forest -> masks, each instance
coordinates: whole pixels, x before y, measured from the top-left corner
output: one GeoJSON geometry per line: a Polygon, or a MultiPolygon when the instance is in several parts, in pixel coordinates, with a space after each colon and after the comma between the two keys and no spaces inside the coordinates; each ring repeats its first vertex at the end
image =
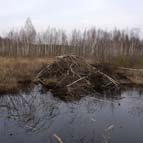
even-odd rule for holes
{"type": "Polygon", "coordinates": [[[140,33],[139,34],[139,29],[125,30],[121,30],[115,29],[110,31],[94,28],[95,27],[82,30],[75,29],[70,32],[65,32],[67,30],[48,27],[46,31],[40,32],[35,29],[30,18],[27,18],[24,27],[18,30],[12,30],[3,36],[0,37],[0,56],[3,57],[40,57],[53,58],[60,55],[77,55],[85,58],[93,63],[96,62],[110,63],[115,64],[119,64],[125,66],[137,66],[141,67],[143,64],[143,40],[140,33]]]}

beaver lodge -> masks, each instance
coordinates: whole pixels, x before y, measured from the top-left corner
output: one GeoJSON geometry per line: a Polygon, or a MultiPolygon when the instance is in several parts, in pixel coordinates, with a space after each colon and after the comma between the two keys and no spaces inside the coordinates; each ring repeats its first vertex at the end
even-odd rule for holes
{"type": "MultiPolygon", "coordinates": [[[[113,76],[101,71],[102,68],[98,66],[93,66],[89,64],[82,58],[77,56],[72,55],[70,56],[58,56],[56,61],[52,64],[48,65],[41,70],[37,75],[36,80],[36,82],[40,83],[55,95],[61,98],[78,97],[80,97],[88,94],[92,92],[101,93],[102,91],[115,89],[119,89],[120,85],[118,81],[113,78],[113,76]]],[[[111,75],[111,71],[108,69],[108,72],[109,70],[111,75]]]]}

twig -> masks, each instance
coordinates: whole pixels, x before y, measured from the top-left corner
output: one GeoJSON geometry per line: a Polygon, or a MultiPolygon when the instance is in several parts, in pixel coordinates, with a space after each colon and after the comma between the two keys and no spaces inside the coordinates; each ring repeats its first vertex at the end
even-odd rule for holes
{"type": "MultiPolygon", "coordinates": [[[[74,75],[78,76],[81,80],[82,77],[80,75],[75,72],[72,68],[73,64],[71,64],[70,67],[70,69],[73,74],[74,75]]],[[[90,81],[86,80],[86,78],[84,78],[88,85],[91,85],[90,81]]],[[[88,77],[87,75],[86,77],[88,77]]]]}
{"type": "Polygon", "coordinates": [[[36,80],[44,86],[45,86],[47,85],[43,82],[45,81],[43,81],[39,78],[36,80]]]}
{"type": "Polygon", "coordinates": [[[143,69],[139,69],[131,68],[119,67],[118,68],[118,69],[130,71],[138,71],[143,72],[143,69]]]}
{"type": "Polygon", "coordinates": [[[54,134],[54,136],[57,140],[59,143],[64,143],[60,137],[58,135],[54,134]]]}
{"type": "Polygon", "coordinates": [[[48,65],[45,67],[37,74],[36,79],[38,79],[43,73],[47,71],[47,69],[51,66],[49,65],[48,65]]]}
{"type": "Polygon", "coordinates": [[[74,76],[75,75],[77,76],[80,77],[76,72],[75,73],[72,67],[74,65],[73,62],[70,66],[70,69],[74,76]]]}
{"type": "Polygon", "coordinates": [[[107,83],[107,84],[103,86],[105,88],[111,85],[113,83],[111,82],[107,83]]]}
{"type": "Polygon", "coordinates": [[[83,77],[75,81],[70,84],[67,85],[67,87],[69,87],[78,82],[82,80],[87,78],[87,76],[86,76],[84,77],[83,77]]]}
{"type": "Polygon", "coordinates": [[[99,73],[109,79],[115,86],[119,86],[120,83],[116,81],[112,78],[106,74],[100,71],[98,71],[99,73]]]}

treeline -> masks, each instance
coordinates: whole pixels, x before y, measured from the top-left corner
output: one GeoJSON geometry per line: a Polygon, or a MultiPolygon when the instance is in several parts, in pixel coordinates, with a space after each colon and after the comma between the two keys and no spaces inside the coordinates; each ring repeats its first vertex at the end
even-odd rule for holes
{"type": "Polygon", "coordinates": [[[18,31],[10,31],[5,37],[1,37],[0,40],[0,56],[11,56],[15,57],[19,56],[26,57],[42,57],[46,56],[50,57],[67,54],[73,54],[88,58],[96,59],[104,61],[111,61],[114,59],[112,58],[121,57],[128,57],[132,58],[139,57],[143,56],[143,41],[138,34],[138,33],[133,30],[128,31],[120,30],[107,31],[95,28],[87,29],[83,31],[75,29],[70,33],[68,33],[61,29],[51,28],[49,28],[45,31],[40,33],[36,31],[30,19],[27,19],[24,28],[20,28],[22,29],[18,31]]]}

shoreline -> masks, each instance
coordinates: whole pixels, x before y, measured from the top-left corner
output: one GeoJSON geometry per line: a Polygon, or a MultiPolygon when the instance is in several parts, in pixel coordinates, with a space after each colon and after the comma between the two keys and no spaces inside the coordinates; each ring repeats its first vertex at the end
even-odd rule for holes
{"type": "Polygon", "coordinates": [[[18,58],[8,57],[0,57],[0,94],[17,93],[21,90],[25,89],[25,87],[29,86],[32,82],[36,75],[39,70],[46,65],[51,63],[55,60],[52,58],[24,58],[16,57],[18,58]]]}
{"type": "MultiPolygon", "coordinates": [[[[51,64],[56,60],[53,58],[14,58],[0,57],[0,94],[14,94],[24,90],[30,87],[32,83],[33,85],[34,83],[34,78],[35,78],[37,73],[45,66],[49,64],[51,64]]],[[[116,66],[110,67],[110,65],[105,68],[103,64],[102,67],[101,71],[106,71],[107,68],[112,68],[109,70],[112,70],[112,73],[108,74],[111,76],[117,81],[119,82],[121,86],[142,87],[143,87],[143,69],[132,69],[116,66]]]]}

